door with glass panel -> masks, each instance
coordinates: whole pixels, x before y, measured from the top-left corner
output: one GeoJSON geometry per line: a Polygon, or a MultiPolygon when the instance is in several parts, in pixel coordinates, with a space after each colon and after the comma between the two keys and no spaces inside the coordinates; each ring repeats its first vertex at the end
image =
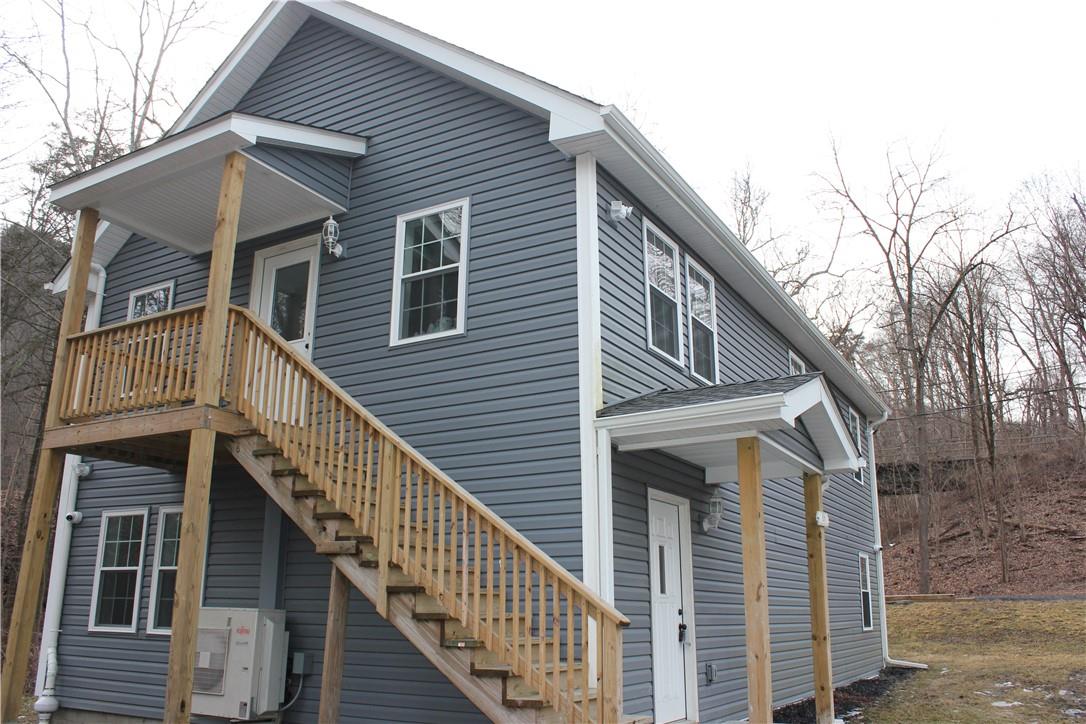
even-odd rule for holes
{"type": "MultiPolygon", "coordinates": [[[[253,284],[251,306],[259,318],[286,341],[298,353],[307,358],[312,354],[319,253],[320,249],[317,238],[307,238],[257,252],[254,257],[253,284]]],[[[306,397],[305,381],[301,379],[292,382],[279,373],[283,360],[272,351],[267,355],[255,355],[254,368],[247,373],[257,383],[249,386],[256,398],[254,402],[275,419],[295,418],[297,411],[303,410],[306,397]],[[299,393],[292,402],[282,398],[290,388],[299,393]],[[270,375],[275,384],[263,384],[266,375],[270,375]]]]}

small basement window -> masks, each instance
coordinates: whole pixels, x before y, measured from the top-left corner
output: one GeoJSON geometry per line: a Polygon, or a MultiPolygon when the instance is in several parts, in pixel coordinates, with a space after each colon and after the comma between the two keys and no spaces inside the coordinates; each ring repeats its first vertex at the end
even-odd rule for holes
{"type": "Polygon", "coordinates": [[[789,349],[788,356],[788,361],[789,375],[791,376],[805,374],[807,370],[805,362],[793,351],[789,349]]]}
{"type": "Polygon", "coordinates": [[[134,291],[130,294],[127,319],[132,320],[170,310],[173,306],[174,297],[175,281],[170,281],[134,291]]]}
{"type": "Polygon", "coordinates": [[[148,633],[169,634],[171,630],[174,594],[176,581],[181,528],[181,507],[164,507],[159,510],[156,536],[154,565],[152,579],[150,605],[147,628],[148,633]]]}
{"type": "Polygon", "coordinates": [[[92,595],[89,629],[93,631],[112,631],[135,632],[139,604],[146,525],[148,510],[144,509],[104,511],[101,516],[101,522],[92,595]]]}
{"type": "Polygon", "coordinates": [[[870,563],[868,555],[861,553],[859,555],[859,585],[862,628],[865,632],[873,629],[872,597],[871,588],[870,563]]]}
{"type": "Polygon", "coordinates": [[[679,254],[677,246],[646,221],[644,227],[647,323],[650,348],[682,364],[679,290],[681,286],[679,267],[679,254]]]}
{"type": "Polygon", "coordinates": [[[452,203],[400,216],[397,220],[396,251],[390,341],[392,345],[457,334],[464,332],[466,279],[465,260],[467,253],[469,218],[469,203],[466,198],[452,203]]]}
{"type": "MultiPolygon", "coordinates": [[[[853,437],[857,452],[862,458],[862,451],[863,423],[857,411],[850,407],[848,410],[848,422],[849,430],[853,437]]],[[[854,479],[862,483],[864,480],[864,471],[862,465],[853,472],[854,479]]]]}
{"type": "Polygon", "coordinates": [[[695,376],[713,385],[716,381],[717,361],[717,343],[715,301],[715,287],[713,277],[687,257],[688,304],[691,353],[691,369],[695,376]]]}

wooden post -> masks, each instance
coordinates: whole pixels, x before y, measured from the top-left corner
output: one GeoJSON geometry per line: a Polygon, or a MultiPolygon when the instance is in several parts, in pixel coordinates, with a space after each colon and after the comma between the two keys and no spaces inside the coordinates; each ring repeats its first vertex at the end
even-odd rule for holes
{"type": "Polygon", "coordinates": [[[604,619],[601,614],[600,623],[596,630],[603,636],[603,660],[600,667],[600,672],[603,680],[601,693],[603,712],[601,722],[621,722],[623,705],[621,646],[622,628],[612,621],[604,619]]]}
{"type": "MultiPolygon", "coordinates": [[[[37,466],[30,510],[8,636],[2,679],[2,721],[15,720],[21,703],[32,639],[37,627],[40,610],[43,573],[46,569],[45,559],[57,505],[65,455],[61,450],[42,449],[37,466]]],[[[62,389],[67,372],[68,358],[68,337],[81,331],[94,241],[99,215],[96,209],[81,209],[69,269],[69,279],[58,334],[52,378],[44,423],[45,428],[56,427],[60,421],[62,389]]]]}
{"type": "MultiPolygon", "coordinates": [[[[378,583],[376,609],[380,616],[388,618],[388,598],[387,589],[392,553],[392,520],[393,506],[398,504],[396,492],[397,475],[394,469],[395,461],[395,449],[388,437],[382,437],[380,443],[380,460],[378,473],[379,495],[377,515],[378,583]]],[[[443,529],[438,535],[443,535],[443,529]]]]}
{"type": "Polygon", "coordinates": [[[349,581],[333,563],[332,567],[325,637],[324,657],[322,667],[319,713],[318,722],[339,722],[339,715],[344,657],[344,644],[349,597],[349,581]]]}
{"type": "MultiPolygon", "coordinates": [[[[185,724],[189,723],[201,586],[204,570],[211,482],[216,436],[214,430],[198,429],[191,432],[178,556],[164,717],[166,724],[185,724]]],[[[211,256],[207,298],[200,337],[195,403],[219,407],[229,299],[246,161],[241,153],[233,152],[226,157],[221,184],[211,256]]]]}
{"type": "Polygon", "coordinates": [[[816,516],[822,509],[822,476],[818,474],[804,474],[804,489],[809,598],[812,636],[812,653],[814,673],[816,715],[816,724],[833,724],[834,714],[827,579],[824,528],[817,524],[816,516]]]}
{"type": "Polygon", "coordinates": [[[760,442],[755,436],[737,440],[740,514],[742,546],[748,690],[748,716],[751,724],[767,724],[772,721],[772,691],[769,625],[768,592],[760,451],[760,442]]]}

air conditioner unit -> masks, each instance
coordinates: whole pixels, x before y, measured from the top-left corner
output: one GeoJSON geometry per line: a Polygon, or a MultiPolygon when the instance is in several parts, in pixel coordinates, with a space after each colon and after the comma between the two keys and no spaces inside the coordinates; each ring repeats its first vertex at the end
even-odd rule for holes
{"type": "Polygon", "coordinates": [[[267,609],[222,608],[205,607],[200,609],[192,699],[192,714],[249,721],[278,710],[283,700],[287,662],[288,636],[285,630],[285,611],[267,609]]]}

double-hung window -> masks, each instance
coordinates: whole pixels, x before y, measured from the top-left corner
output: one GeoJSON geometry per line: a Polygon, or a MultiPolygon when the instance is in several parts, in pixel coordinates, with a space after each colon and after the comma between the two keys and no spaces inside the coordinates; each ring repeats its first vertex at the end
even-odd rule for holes
{"type": "Polygon", "coordinates": [[[469,223],[469,204],[467,198],[452,203],[400,216],[397,220],[396,253],[390,343],[395,344],[463,333],[465,320],[466,260],[469,223]]]}
{"type": "MultiPolygon", "coordinates": [[[[848,410],[848,426],[858,453],[862,456],[862,447],[863,429],[861,419],[856,410],[850,407],[848,410]]],[[[854,471],[854,478],[859,482],[863,482],[864,478],[863,466],[862,465],[854,471]]]]}
{"type": "Polygon", "coordinates": [[[89,626],[91,631],[119,631],[132,632],[136,630],[141,584],[146,526],[148,512],[146,508],[106,511],[102,513],[93,587],[89,626]]]}
{"type": "Polygon", "coordinates": [[[647,322],[650,348],[682,364],[682,351],[680,327],[680,274],[678,247],[646,221],[644,228],[647,322]]]}
{"type": "Polygon", "coordinates": [[[133,320],[172,309],[174,297],[174,280],[158,284],[134,291],[130,294],[127,318],[133,320]]]}
{"type": "Polygon", "coordinates": [[[174,594],[177,574],[178,557],[181,529],[181,507],[162,507],[159,511],[155,544],[154,563],[151,587],[150,608],[147,626],[148,633],[169,634],[171,630],[174,594]]]}
{"type": "Polygon", "coordinates": [[[869,556],[863,553],[859,553],[859,587],[862,630],[867,631],[871,630],[873,626],[872,600],[870,566],[869,556]]]}
{"type": "Polygon", "coordinates": [[[716,383],[717,360],[717,343],[715,301],[715,288],[713,277],[687,257],[687,304],[689,317],[691,360],[691,368],[694,375],[704,381],[712,384],[716,383]]]}

